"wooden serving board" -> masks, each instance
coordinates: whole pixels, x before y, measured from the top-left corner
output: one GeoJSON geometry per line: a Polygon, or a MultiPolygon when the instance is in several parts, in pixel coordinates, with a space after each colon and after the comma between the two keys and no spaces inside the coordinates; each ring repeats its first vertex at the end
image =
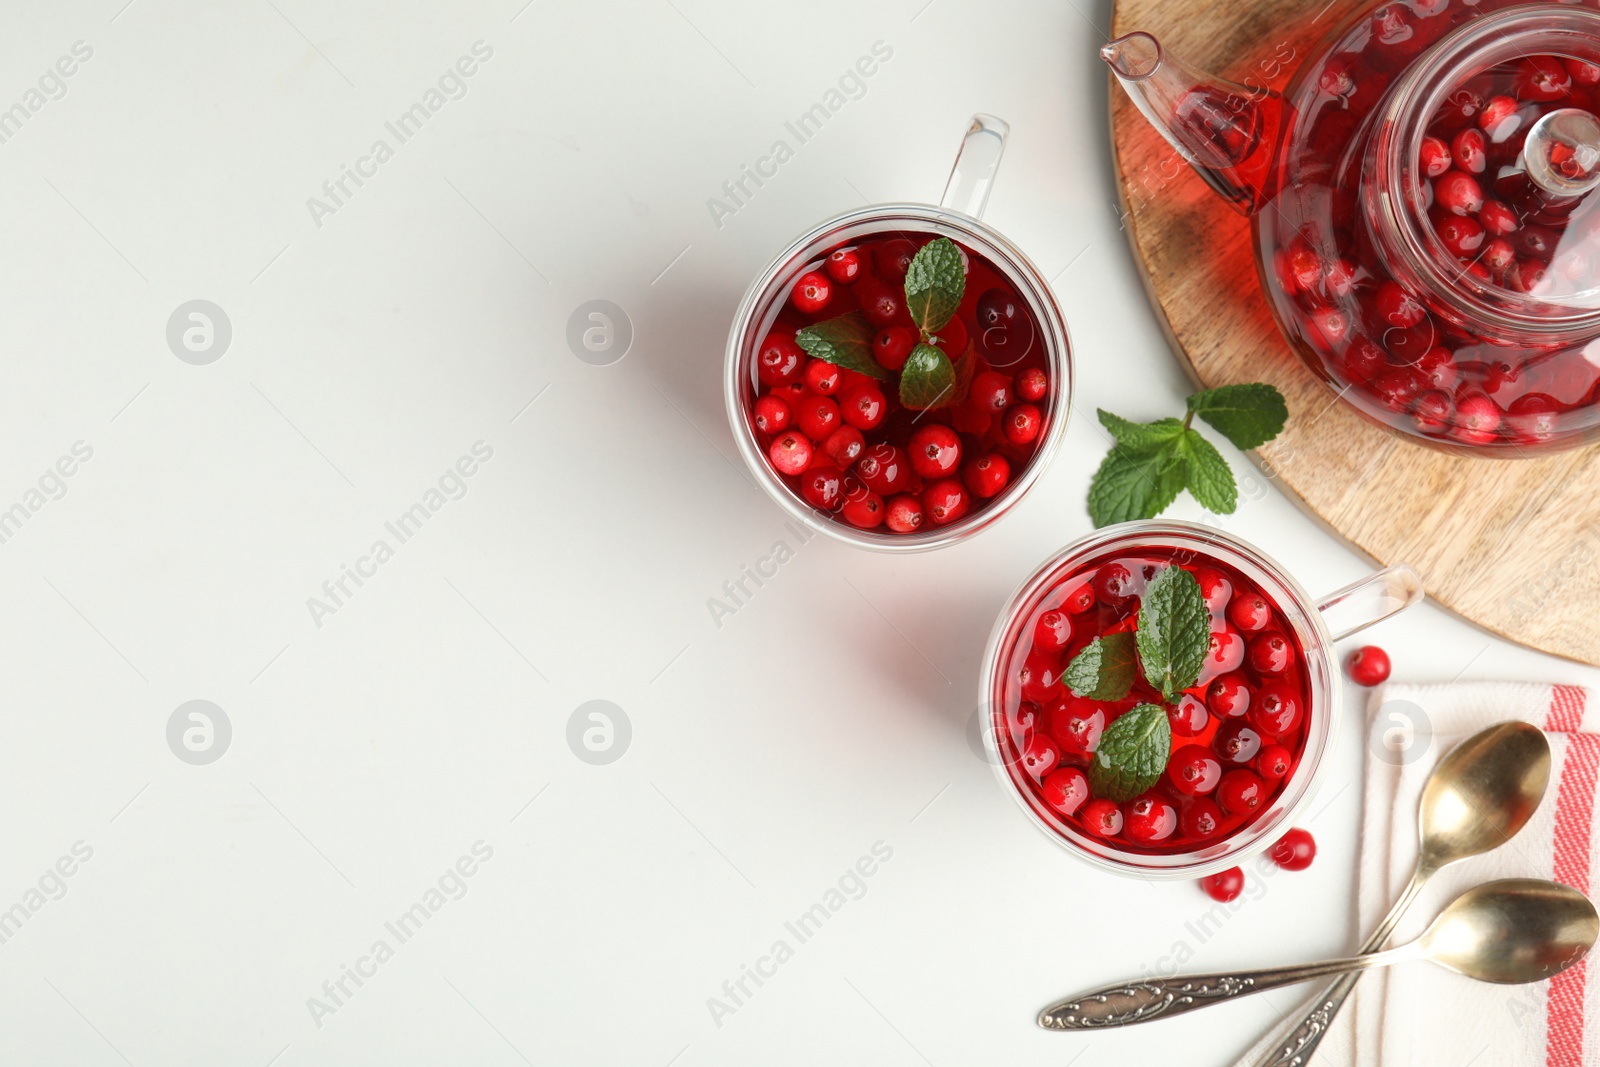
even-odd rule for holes
{"type": "MultiPolygon", "coordinates": [[[[1256,276],[1248,221],[1209,190],[1141,116],[1113,78],[1110,87],[1111,125],[1126,229],[1164,327],[1197,384],[1207,387],[1256,380],[1274,383],[1287,397],[1291,417],[1284,433],[1254,456],[1263,472],[1329,528],[1379,562],[1408,561],[1421,573],[1429,596],[1486,629],[1529,646],[1594,665],[1600,658],[1600,446],[1535,459],[1476,459],[1445,455],[1374,426],[1344,404],[1294,356],[1272,319],[1256,276]]],[[[1114,35],[1145,29],[1196,67],[1246,83],[1279,86],[1326,32],[1371,0],[1280,0],[1114,0],[1114,35]],[[1273,77],[1272,57],[1287,55],[1297,53],[1281,76],[1273,77]]]]}

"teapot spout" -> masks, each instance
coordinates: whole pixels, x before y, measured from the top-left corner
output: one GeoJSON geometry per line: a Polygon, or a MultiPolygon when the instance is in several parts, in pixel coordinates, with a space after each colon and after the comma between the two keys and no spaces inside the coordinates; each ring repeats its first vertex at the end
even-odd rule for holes
{"type": "Polygon", "coordinates": [[[1144,117],[1152,124],[1211,188],[1245,214],[1254,214],[1264,203],[1276,136],[1284,104],[1280,95],[1265,86],[1254,88],[1204,74],[1166,51],[1152,34],[1134,31],[1103,46],[1100,54],[1144,117]]]}

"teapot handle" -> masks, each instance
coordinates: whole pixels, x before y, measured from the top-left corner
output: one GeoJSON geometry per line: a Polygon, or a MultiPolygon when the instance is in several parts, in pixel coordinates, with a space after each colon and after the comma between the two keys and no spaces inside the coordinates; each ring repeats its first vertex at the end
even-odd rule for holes
{"type": "Polygon", "coordinates": [[[982,113],[974,115],[964,138],[940,201],[940,206],[978,218],[983,214],[1009,131],[1009,124],[996,117],[982,113]]]}
{"type": "Polygon", "coordinates": [[[1386,568],[1333,592],[1319,601],[1316,606],[1335,641],[1342,640],[1418,603],[1425,596],[1421,578],[1409,564],[1399,563],[1386,568]]]}

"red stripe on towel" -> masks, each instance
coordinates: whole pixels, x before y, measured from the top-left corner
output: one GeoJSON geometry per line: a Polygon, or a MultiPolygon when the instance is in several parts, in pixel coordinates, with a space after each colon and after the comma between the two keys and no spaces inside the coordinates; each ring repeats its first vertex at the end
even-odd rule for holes
{"type": "MultiPolygon", "coordinates": [[[[1569,732],[1568,745],[1559,780],[1554,835],[1554,879],[1588,894],[1591,880],[1591,845],[1597,773],[1600,768],[1600,735],[1573,732],[1582,724],[1585,700],[1583,690],[1568,686],[1555,686],[1545,728],[1554,732],[1569,732]]],[[[1582,1067],[1586,981],[1586,959],[1550,980],[1548,999],[1547,1067],[1582,1067]]]]}

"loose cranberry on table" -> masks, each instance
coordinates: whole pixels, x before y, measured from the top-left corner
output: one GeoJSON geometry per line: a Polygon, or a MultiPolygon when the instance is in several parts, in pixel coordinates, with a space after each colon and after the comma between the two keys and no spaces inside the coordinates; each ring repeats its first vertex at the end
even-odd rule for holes
{"type": "Polygon", "coordinates": [[[1389,678],[1391,669],[1390,657],[1383,649],[1376,646],[1364,646],[1355,651],[1349,658],[1347,667],[1349,675],[1356,684],[1367,687],[1380,685],[1389,678]]]}
{"type": "Polygon", "coordinates": [[[1112,550],[1064,573],[1036,596],[1004,657],[1006,685],[996,721],[1011,724],[995,731],[1014,784],[1037,801],[1033,808],[1050,822],[1129,853],[1180,854],[1213,845],[1251,826],[1285,790],[1307,746],[1311,681],[1290,621],[1274,600],[1247,575],[1224,563],[1152,545],[1138,550],[1112,550]],[[1067,778],[1050,779],[1066,770],[1081,772],[1087,795],[1060,791],[1067,778]],[[1151,625],[1170,640],[1140,648],[1140,629],[1151,625]],[[1016,736],[1015,722],[1028,722],[1028,736],[1016,736]]]}
{"type": "Polygon", "coordinates": [[[788,298],[759,343],[747,401],[751,426],[775,473],[809,506],[845,525],[892,535],[910,534],[958,522],[1000,500],[1034,461],[1045,433],[1045,414],[1054,385],[1032,313],[989,259],[951,240],[920,233],[884,233],[839,245],[797,272],[787,287],[788,298]],[[813,464],[834,468],[844,477],[837,495],[804,478],[813,464]]]}
{"type": "Polygon", "coordinates": [[[1315,841],[1309,831],[1299,828],[1292,828],[1269,851],[1269,855],[1273,862],[1283,869],[1291,871],[1299,871],[1310,867],[1316,853],[1315,841]]]}
{"type": "Polygon", "coordinates": [[[1200,883],[1204,892],[1213,899],[1223,903],[1229,903],[1241,895],[1244,885],[1244,874],[1240,868],[1234,867],[1201,879],[1200,883]]]}

